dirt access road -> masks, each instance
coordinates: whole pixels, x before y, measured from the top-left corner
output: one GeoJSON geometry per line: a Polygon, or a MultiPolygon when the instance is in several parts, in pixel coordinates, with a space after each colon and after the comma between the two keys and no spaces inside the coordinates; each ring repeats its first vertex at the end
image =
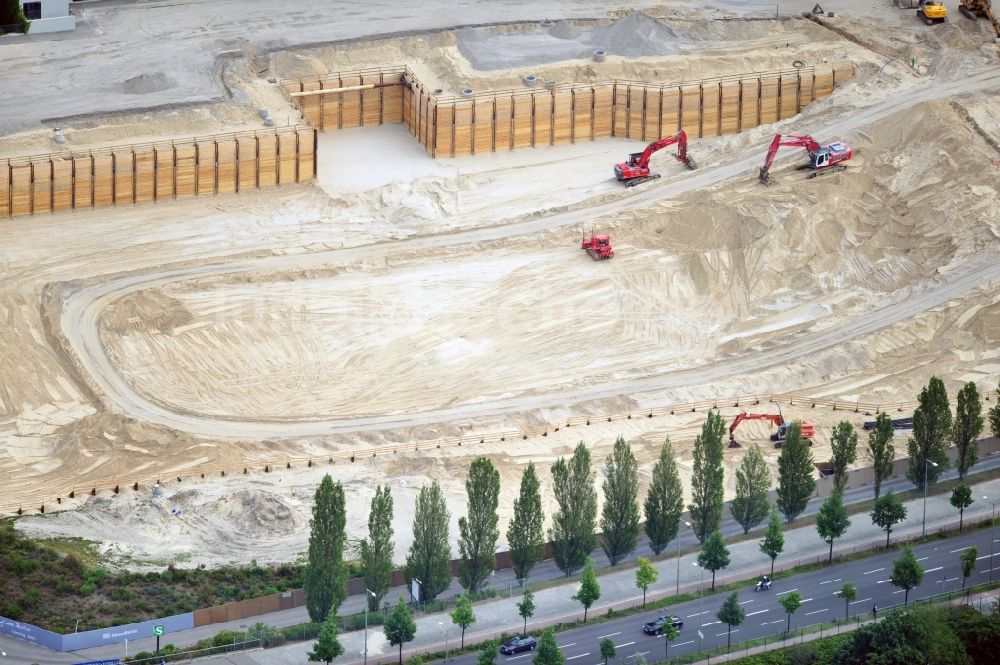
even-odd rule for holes
{"type": "MultiPolygon", "coordinates": [[[[603,385],[425,411],[417,414],[391,414],[334,420],[304,419],[289,421],[262,421],[230,419],[179,412],[139,395],[114,369],[100,341],[99,324],[102,311],[113,301],[134,292],[172,282],[229,274],[271,271],[351,262],[400,252],[452,246],[508,238],[582,223],[579,210],[510,224],[299,256],[279,256],[173,269],[157,273],[123,277],[68,293],[61,319],[61,329],[108,406],[128,416],[196,434],[221,438],[284,437],[379,430],[391,427],[423,425],[462,418],[510,413],[657,390],[707,384],[730,375],[782,365],[824,349],[865,336],[943,304],[975,288],[1000,280],[1000,264],[992,256],[966,266],[959,272],[943,276],[936,285],[923,291],[903,293],[884,307],[822,331],[806,333],[774,349],[683,371],[670,371],[603,385]]],[[[1000,87],[1000,73],[990,68],[947,83],[931,80],[912,86],[873,106],[853,111],[816,128],[826,134],[851,132],[919,103],[1000,87]]],[[[752,150],[716,166],[705,168],[682,180],[662,184],[588,209],[592,218],[745,176],[759,160],[759,150],[752,150]]]]}

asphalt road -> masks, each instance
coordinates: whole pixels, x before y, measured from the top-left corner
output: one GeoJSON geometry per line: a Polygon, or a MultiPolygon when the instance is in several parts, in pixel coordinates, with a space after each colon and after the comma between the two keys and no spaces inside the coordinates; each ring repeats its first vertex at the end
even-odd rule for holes
{"type": "MultiPolygon", "coordinates": [[[[751,584],[739,591],[739,601],[746,613],[745,623],[732,629],[733,643],[776,635],[785,629],[788,618],[778,599],[793,590],[802,596],[802,605],[791,617],[792,630],[845,617],[845,602],[835,594],[845,582],[852,582],[857,589],[857,598],[848,608],[850,616],[870,617],[873,605],[883,609],[903,602],[904,592],[888,582],[893,560],[901,556],[897,551],[886,554],[776,581],[768,592],[754,592],[751,584]]],[[[642,630],[643,624],[667,613],[681,617],[685,621],[678,638],[670,644],[670,655],[680,655],[726,645],[728,628],[718,620],[716,615],[726,595],[713,596],[625,618],[558,633],[557,642],[569,663],[576,665],[603,665],[598,642],[606,636],[616,643],[617,657],[608,662],[623,663],[639,652],[651,660],[665,656],[665,645],[662,637],[647,636],[642,630]],[[699,639],[699,630],[705,638],[699,639]]],[[[923,583],[908,594],[910,601],[961,588],[962,582],[958,558],[960,552],[968,546],[977,546],[980,558],[969,583],[988,582],[991,530],[983,530],[915,547],[915,553],[925,572],[923,583]]],[[[530,651],[511,656],[498,656],[497,664],[527,665],[534,656],[530,651]]],[[[478,654],[472,653],[448,660],[452,665],[475,665],[478,654]]],[[[994,573],[1000,580],[1000,564],[994,573]]],[[[1000,554],[997,550],[993,557],[996,562],[1000,554]]]]}

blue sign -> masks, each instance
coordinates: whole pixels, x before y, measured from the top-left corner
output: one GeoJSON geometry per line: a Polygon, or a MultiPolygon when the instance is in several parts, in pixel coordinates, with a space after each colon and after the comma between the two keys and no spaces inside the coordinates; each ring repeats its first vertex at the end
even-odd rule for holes
{"type": "MultiPolygon", "coordinates": [[[[179,615],[151,620],[131,624],[62,635],[22,622],[0,617],[0,634],[12,637],[56,651],[66,652],[110,644],[122,643],[127,640],[150,636],[156,626],[162,626],[165,633],[194,629],[194,616],[192,612],[179,615]]],[[[117,663],[117,661],[94,661],[98,663],[117,663]]]]}
{"type": "Polygon", "coordinates": [[[120,659],[114,658],[116,659],[112,659],[93,661],[89,661],[81,663],[77,663],[73,665],[122,665],[120,659]]]}
{"type": "Polygon", "coordinates": [[[62,651],[62,635],[37,627],[31,624],[23,623],[18,621],[0,617],[0,634],[15,638],[53,650],[62,651]]]}

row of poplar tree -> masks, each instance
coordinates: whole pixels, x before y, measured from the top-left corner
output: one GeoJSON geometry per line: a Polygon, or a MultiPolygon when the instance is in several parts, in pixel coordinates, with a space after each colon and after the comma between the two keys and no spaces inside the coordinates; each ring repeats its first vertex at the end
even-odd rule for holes
{"type": "MultiPolygon", "coordinates": [[[[586,565],[592,575],[591,553],[599,543],[613,566],[635,551],[639,535],[644,531],[654,554],[660,554],[677,536],[685,507],[683,489],[670,439],[662,446],[642,508],[645,521],[640,522],[638,464],[629,444],[619,436],[602,470],[604,500],[599,521],[595,475],[589,450],[581,441],[569,458],[560,458],[551,466],[552,486],[557,508],[547,533],[555,564],[567,577],[586,565]]],[[[801,436],[801,422],[790,425],[778,461],[777,501],[773,509],[770,503],[771,475],[759,447],[751,445],[736,471],[736,492],[729,511],[746,532],[772,517],[760,549],[774,561],[784,548],[778,510],[789,524],[805,509],[816,488],[815,468],[808,441],[801,436]]],[[[934,376],[920,394],[907,447],[909,455],[908,478],[921,490],[925,479],[932,485],[949,465],[947,449],[952,443],[957,447],[957,469],[961,479],[978,460],[978,437],[983,430],[982,403],[974,382],[959,390],[954,418],[943,382],[934,376]]],[[[315,623],[334,615],[346,596],[345,496],[342,486],[326,476],[316,491],[304,588],[308,610],[315,623]]],[[[698,565],[713,573],[728,566],[728,552],[720,530],[724,505],[723,462],[726,428],[721,414],[711,410],[694,442],[689,511],[692,529],[703,546],[698,565]]],[[[478,457],[472,462],[466,484],[468,514],[459,519],[459,580],[468,592],[480,591],[495,567],[500,477],[490,458],[478,457]]],[[[438,482],[422,487],[416,499],[412,541],[403,570],[408,581],[419,580],[420,600],[431,601],[450,586],[452,576],[449,525],[451,515],[438,482]]],[[[393,500],[388,486],[379,485],[371,502],[367,537],[353,544],[363,571],[369,609],[377,610],[390,587],[394,553],[393,500]]],[[[538,475],[532,462],[524,470],[506,534],[514,571],[519,579],[527,578],[544,553],[546,535],[538,475]]],[[[849,468],[858,458],[858,435],[850,421],[841,421],[831,437],[834,490],[817,515],[817,531],[833,550],[833,542],[844,534],[851,523],[842,499],[849,468]]],[[[871,520],[888,532],[907,515],[904,506],[891,491],[881,496],[881,483],[892,474],[895,459],[893,423],[887,413],[881,412],[869,437],[867,454],[873,464],[875,504],[871,520]]],[[[964,483],[956,489],[951,501],[961,512],[972,502],[970,489],[964,483]]],[[[1000,434],[1000,403],[988,413],[994,435],[1000,434]]]]}

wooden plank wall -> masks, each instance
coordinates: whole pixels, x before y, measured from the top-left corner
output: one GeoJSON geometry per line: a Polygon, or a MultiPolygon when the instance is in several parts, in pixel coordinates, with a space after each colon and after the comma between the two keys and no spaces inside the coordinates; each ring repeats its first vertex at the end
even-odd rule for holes
{"type": "Polygon", "coordinates": [[[71,153],[0,159],[0,217],[104,206],[133,204],[196,195],[236,192],[259,187],[311,180],[316,174],[315,148],[317,132],[313,127],[297,126],[257,132],[248,132],[92,150],[86,153],[71,153]]]}

